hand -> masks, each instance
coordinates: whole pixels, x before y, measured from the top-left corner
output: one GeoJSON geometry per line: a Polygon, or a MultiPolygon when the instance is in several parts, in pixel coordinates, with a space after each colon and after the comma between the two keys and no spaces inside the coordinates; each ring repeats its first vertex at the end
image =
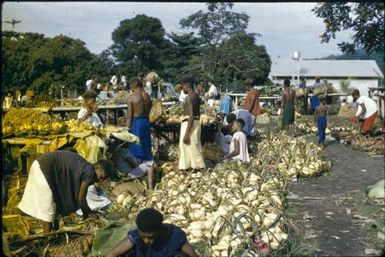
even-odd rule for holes
{"type": "Polygon", "coordinates": [[[352,116],[351,118],[351,122],[354,123],[358,122],[357,121],[357,117],[356,116],[352,116]]]}
{"type": "Polygon", "coordinates": [[[185,135],[183,141],[185,144],[189,145],[190,143],[190,137],[187,135],[185,135]]]}

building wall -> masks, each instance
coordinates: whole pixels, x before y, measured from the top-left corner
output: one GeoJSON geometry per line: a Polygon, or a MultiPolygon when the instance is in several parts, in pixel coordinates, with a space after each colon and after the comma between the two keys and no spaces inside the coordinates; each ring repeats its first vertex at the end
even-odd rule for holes
{"type": "MultiPolygon", "coordinates": [[[[379,80],[374,78],[372,79],[363,79],[355,78],[350,80],[350,88],[355,88],[359,90],[361,95],[369,96],[368,95],[369,87],[378,87],[379,81],[379,80]]],[[[344,79],[326,78],[321,78],[321,82],[326,79],[328,82],[333,84],[334,88],[336,88],[337,92],[341,92],[340,84],[340,81],[344,79]]],[[[286,79],[286,77],[277,77],[277,79],[272,81],[281,85],[283,84],[284,79],[286,79]]],[[[307,79],[306,82],[306,86],[310,86],[314,85],[315,81],[315,79],[307,79]]],[[[291,84],[295,86],[297,86],[297,80],[293,81],[289,78],[287,78],[291,80],[291,84]]],[[[343,78],[346,79],[348,78],[343,78]]]]}

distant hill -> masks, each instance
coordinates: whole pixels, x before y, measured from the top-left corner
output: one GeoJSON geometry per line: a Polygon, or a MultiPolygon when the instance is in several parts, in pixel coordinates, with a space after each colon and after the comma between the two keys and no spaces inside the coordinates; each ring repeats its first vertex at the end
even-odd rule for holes
{"type": "Polygon", "coordinates": [[[315,58],[312,60],[375,60],[377,63],[383,74],[385,74],[385,72],[384,53],[378,52],[368,53],[364,51],[366,50],[360,49],[353,54],[352,54],[330,55],[326,57],[319,58],[315,58]]]}

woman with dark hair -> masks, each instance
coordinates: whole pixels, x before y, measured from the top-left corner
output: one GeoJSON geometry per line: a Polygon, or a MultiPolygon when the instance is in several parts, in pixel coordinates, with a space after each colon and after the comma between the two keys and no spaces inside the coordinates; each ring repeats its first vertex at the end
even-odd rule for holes
{"type": "Polygon", "coordinates": [[[113,257],[122,255],[126,253],[128,254],[124,256],[149,257],[198,257],[198,256],[188,241],[185,232],[176,225],[163,223],[163,215],[158,211],[152,208],[148,208],[141,210],[137,216],[136,221],[137,229],[129,232],[127,237],[123,239],[108,253],[107,257],[113,257]]]}
{"type": "Polygon", "coordinates": [[[94,212],[90,208],[86,200],[88,187],[96,182],[104,180],[114,174],[113,165],[108,160],[100,160],[93,165],[79,155],[70,151],[58,150],[52,152],[46,153],[37,158],[32,164],[29,171],[28,178],[24,192],[18,208],[25,213],[42,221],[44,233],[49,233],[52,228],[52,223],[55,223],[54,228],[57,228],[57,214],[65,216],[81,208],[84,218],[91,216],[96,217],[94,212]]]}
{"type": "Polygon", "coordinates": [[[103,127],[103,124],[100,118],[96,112],[97,110],[97,106],[96,102],[97,94],[96,92],[91,90],[92,91],[86,91],[82,96],[82,97],[84,101],[83,106],[79,111],[77,117],[79,122],[87,122],[92,126],[97,128],[102,127],[103,127]]]}

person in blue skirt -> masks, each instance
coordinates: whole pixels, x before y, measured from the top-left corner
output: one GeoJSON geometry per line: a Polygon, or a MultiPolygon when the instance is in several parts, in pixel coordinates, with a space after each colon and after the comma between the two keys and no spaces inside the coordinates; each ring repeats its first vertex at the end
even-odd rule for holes
{"type": "Polygon", "coordinates": [[[144,91],[142,82],[136,77],[135,77],[130,80],[130,86],[133,93],[128,97],[127,102],[127,126],[131,133],[139,137],[140,142],[137,144],[132,144],[130,147],[130,151],[135,158],[142,161],[150,161],[153,159],[151,151],[151,133],[149,120],[148,116],[151,109],[152,105],[151,97],[144,91]]]}

